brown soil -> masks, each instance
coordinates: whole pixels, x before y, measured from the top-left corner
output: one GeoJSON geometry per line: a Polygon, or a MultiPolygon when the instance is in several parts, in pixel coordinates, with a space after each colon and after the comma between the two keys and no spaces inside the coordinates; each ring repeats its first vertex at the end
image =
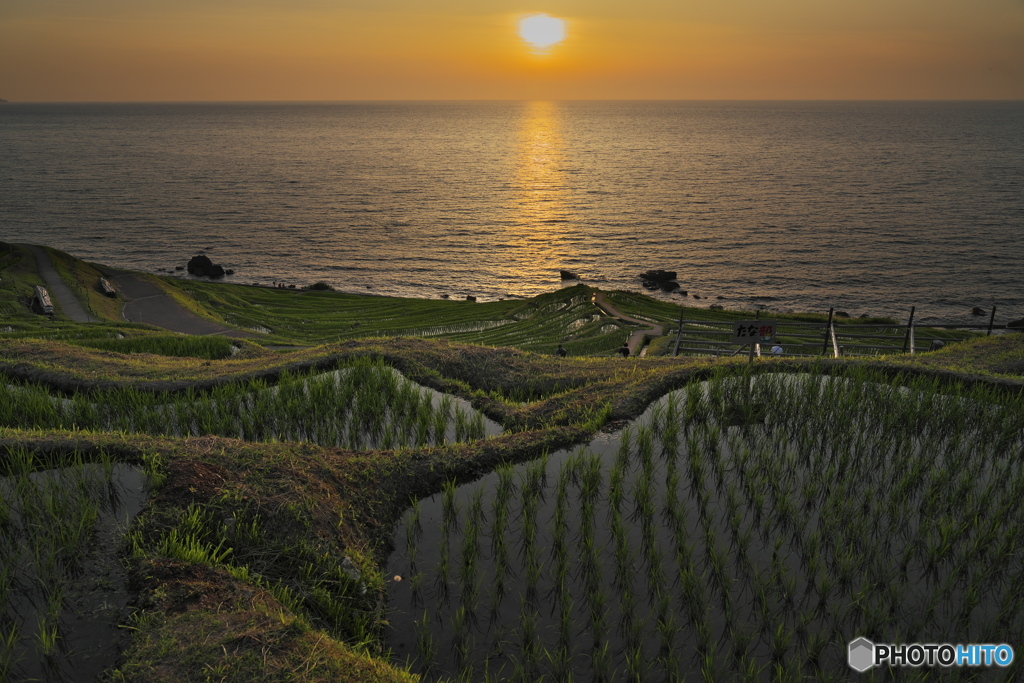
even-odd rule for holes
{"type": "Polygon", "coordinates": [[[185,507],[193,503],[204,503],[222,492],[225,483],[230,474],[226,469],[218,465],[196,460],[174,459],[167,464],[166,479],[154,501],[158,505],[169,505],[177,507],[185,507]]]}

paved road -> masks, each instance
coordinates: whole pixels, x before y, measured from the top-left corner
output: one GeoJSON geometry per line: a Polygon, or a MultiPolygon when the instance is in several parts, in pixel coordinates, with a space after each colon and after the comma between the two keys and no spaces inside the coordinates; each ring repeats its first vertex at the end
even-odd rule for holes
{"type": "Polygon", "coordinates": [[[158,287],[145,279],[131,273],[121,272],[110,277],[126,301],[122,309],[122,317],[129,322],[143,322],[175,332],[196,335],[221,335],[234,338],[260,338],[257,333],[237,330],[199,317],[189,311],[158,287]]]}
{"type": "Polygon", "coordinates": [[[663,335],[663,326],[659,324],[655,324],[626,315],[620,312],[611,305],[606,298],[603,292],[595,292],[594,302],[612,316],[625,321],[645,325],[650,325],[649,328],[637,330],[630,336],[627,342],[631,356],[636,355],[638,347],[641,345],[645,336],[649,335],[657,337],[663,335]]]}
{"type": "Polygon", "coordinates": [[[37,263],[38,269],[46,284],[51,295],[60,306],[64,315],[74,321],[79,322],[97,322],[97,319],[93,317],[87,312],[71,290],[64,282],[55,268],[46,250],[38,245],[22,245],[29,249],[35,256],[37,263]]]}

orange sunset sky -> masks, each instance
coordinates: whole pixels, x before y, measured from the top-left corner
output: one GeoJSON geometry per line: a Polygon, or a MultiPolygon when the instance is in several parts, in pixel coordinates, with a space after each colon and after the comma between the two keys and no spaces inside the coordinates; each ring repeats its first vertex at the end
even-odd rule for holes
{"type": "Polygon", "coordinates": [[[477,99],[1024,99],[1024,0],[550,0],[543,3],[493,0],[5,0],[0,3],[0,97],[12,101],[112,101],[477,99]],[[545,52],[531,49],[517,33],[517,20],[539,11],[566,20],[566,39],[545,52]]]}

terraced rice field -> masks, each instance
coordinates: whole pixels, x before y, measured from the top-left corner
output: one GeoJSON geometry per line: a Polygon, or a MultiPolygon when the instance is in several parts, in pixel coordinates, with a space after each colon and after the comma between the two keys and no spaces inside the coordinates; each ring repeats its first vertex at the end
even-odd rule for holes
{"type": "MultiPolygon", "coordinates": [[[[598,438],[586,447],[497,472],[414,504],[395,534],[395,551],[389,562],[390,645],[396,658],[432,680],[497,681],[847,680],[846,643],[861,635],[875,642],[1019,643],[1024,635],[1024,563],[1018,544],[1024,530],[1024,412],[1020,403],[980,391],[950,395],[927,383],[889,384],[873,376],[839,380],[812,374],[719,379],[667,395],[625,430],[598,438]]],[[[935,670],[906,668],[890,675],[901,680],[932,680],[935,670]]],[[[1013,680],[1020,666],[987,672],[985,680],[1013,680]]],[[[890,674],[878,671],[865,680],[887,680],[890,674]]]]}
{"type": "Polygon", "coordinates": [[[80,393],[65,397],[54,396],[46,387],[32,384],[0,384],[0,426],[46,429],[78,429],[176,436],[218,435],[253,441],[298,441],[358,450],[385,449],[433,445],[477,439],[500,432],[500,427],[473,409],[466,401],[443,395],[415,384],[379,361],[359,360],[349,367],[330,373],[283,374],[274,384],[261,380],[224,384],[207,392],[191,390],[177,393],[155,392],[126,388],[80,393]]]}

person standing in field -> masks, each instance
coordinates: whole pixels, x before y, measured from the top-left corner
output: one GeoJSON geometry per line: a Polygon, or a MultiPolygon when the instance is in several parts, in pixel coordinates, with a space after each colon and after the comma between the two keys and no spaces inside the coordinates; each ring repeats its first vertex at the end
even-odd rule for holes
{"type": "Polygon", "coordinates": [[[628,346],[628,341],[624,341],[622,346],[618,349],[617,353],[619,353],[623,358],[627,358],[630,354],[630,350],[628,346]]]}
{"type": "Polygon", "coordinates": [[[562,345],[560,343],[555,351],[555,354],[560,357],[565,357],[567,356],[567,352],[562,345]]]}

